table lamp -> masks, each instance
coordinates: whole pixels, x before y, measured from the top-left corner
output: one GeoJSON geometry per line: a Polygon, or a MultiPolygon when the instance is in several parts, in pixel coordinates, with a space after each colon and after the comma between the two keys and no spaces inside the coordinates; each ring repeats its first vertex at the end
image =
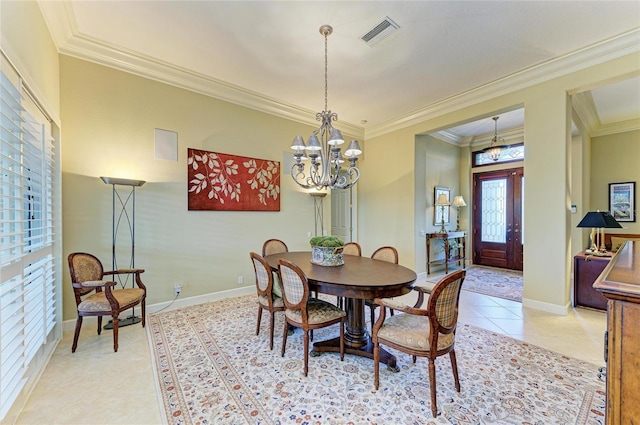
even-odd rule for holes
{"type": "Polygon", "coordinates": [[[444,211],[445,207],[447,207],[451,205],[448,198],[446,194],[442,193],[438,196],[434,206],[441,207],[441,226],[440,233],[446,233],[445,225],[445,220],[444,211]]]}
{"type": "Polygon", "coordinates": [[[604,228],[623,228],[607,211],[600,212],[599,210],[595,212],[591,211],[586,214],[577,226],[580,228],[591,228],[590,238],[591,246],[586,252],[587,254],[596,255],[604,255],[606,252],[604,241],[604,228]]]}
{"type": "Polygon", "coordinates": [[[459,196],[455,196],[451,206],[455,206],[457,210],[457,224],[456,231],[460,231],[460,224],[459,226],[460,220],[460,207],[466,206],[466,204],[462,196],[458,195],[459,196]]]}

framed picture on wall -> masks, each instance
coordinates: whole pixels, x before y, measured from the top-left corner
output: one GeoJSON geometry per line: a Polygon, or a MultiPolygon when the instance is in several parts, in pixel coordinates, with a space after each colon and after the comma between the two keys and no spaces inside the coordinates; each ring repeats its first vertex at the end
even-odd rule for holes
{"type": "Polygon", "coordinates": [[[447,225],[450,221],[450,213],[449,215],[450,205],[440,206],[436,205],[440,196],[444,194],[449,204],[450,204],[451,200],[450,195],[450,189],[446,187],[440,187],[436,186],[434,189],[434,225],[442,225],[443,221],[447,225]]]}
{"type": "Polygon", "coordinates": [[[622,183],[609,183],[609,210],[612,216],[619,222],[636,222],[635,191],[635,182],[626,182],[622,183]]]}

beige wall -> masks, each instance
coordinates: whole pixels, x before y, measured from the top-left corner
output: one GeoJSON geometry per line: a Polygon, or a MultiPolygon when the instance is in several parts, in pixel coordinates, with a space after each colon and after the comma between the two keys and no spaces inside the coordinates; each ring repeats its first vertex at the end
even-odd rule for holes
{"type": "MultiPolygon", "coordinates": [[[[638,210],[638,201],[640,178],[640,130],[606,136],[594,137],[591,142],[591,196],[590,211],[599,210],[604,211],[609,209],[608,204],[609,183],[630,182],[636,182],[636,215],[638,210]]],[[[636,217],[636,222],[620,222],[623,228],[606,232],[612,233],[635,233],[640,234],[640,217],[636,217]]]]}
{"type": "MultiPolygon", "coordinates": [[[[63,148],[64,256],[75,251],[94,252],[110,269],[111,259],[111,186],[105,185],[98,176],[106,176],[139,179],[147,181],[136,193],[136,266],[147,269],[143,277],[149,289],[148,304],[172,300],[174,283],[183,284],[183,298],[240,287],[236,277],[244,276],[244,286],[255,284],[248,252],[260,252],[264,240],[275,237],[285,240],[291,250],[309,249],[307,235],[314,227],[313,201],[309,195],[298,189],[284,169],[281,178],[281,212],[243,212],[187,211],[186,148],[193,148],[281,161],[295,134],[311,134],[309,127],[153,81],[73,58],[61,56],[62,113],[65,139],[63,148]],[[178,132],[179,162],[154,159],[154,128],[178,132]]],[[[71,319],[76,314],[65,267],[65,319],[71,319]]]]}
{"type": "MultiPolygon", "coordinates": [[[[568,94],[638,74],[639,54],[632,54],[588,69],[475,104],[407,128],[367,140],[367,162],[360,185],[360,204],[359,219],[361,240],[372,245],[386,240],[397,244],[399,251],[409,253],[416,247],[422,222],[411,200],[415,193],[410,166],[416,162],[414,146],[416,135],[428,133],[517,105],[525,105],[525,189],[526,197],[524,238],[527,244],[525,252],[525,305],[561,313],[566,312],[570,302],[570,236],[571,230],[570,207],[570,136],[571,113],[568,94]]],[[[404,264],[419,264],[425,260],[416,255],[414,262],[406,258],[404,264]]]]}
{"type": "Polygon", "coordinates": [[[25,80],[30,89],[38,98],[54,121],[58,121],[60,104],[59,77],[59,61],[58,54],[36,1],[2,1],[0,8],[0,27],[2,35],[1,42],[2,47],[25,80]]]}

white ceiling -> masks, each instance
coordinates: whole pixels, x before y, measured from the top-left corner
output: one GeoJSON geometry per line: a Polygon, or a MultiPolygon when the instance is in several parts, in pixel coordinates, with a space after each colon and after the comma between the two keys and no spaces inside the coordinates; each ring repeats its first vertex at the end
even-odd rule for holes
{"type": "MultiPolygon", "coordinates": [[[[444,105],[466,97],[525,86],[536,77],[537,81],[600,59],[640,50],[640,1],[623,1],[319,1],[72,1],[38,1],[60,52],[132,72],[293,119],[314,121],[315,113],[324,109],[324,41],[318,30],[322,24],[331,24],[335,30],[328,40],[328,107],[339,115],[341,125],[355,133],[373,135],[395,125],[406,125],[411,119],[425,113],[437,114],[444,105]],[[400,26],[399,30],[372,47],[359,38],[387,16],[400,26]]],[[[638,75],[626,82],[594,89],[587,95],[592,97],[598,125],[640,119],[640,63],[638,75]]],[[[469,124],[449,130],[460,137],[493,132],[493,122],[489,115],[479,124],[469,124]]],[[[499,128],[522,125],[522,113],[500,118],[499,128]]]]}

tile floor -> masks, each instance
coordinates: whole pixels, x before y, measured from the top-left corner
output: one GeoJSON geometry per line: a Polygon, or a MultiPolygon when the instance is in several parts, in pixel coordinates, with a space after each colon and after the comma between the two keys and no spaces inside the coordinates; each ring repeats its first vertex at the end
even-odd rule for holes
{"type": "MultiPolygon", "coordinates": [[[[112,337],[108,331],[97,337],[94,328],[85,327],[81,335],[77,352],[72,355],[70,350],[72,333],[65,333],[51,360],[16,421],[19,425],[62,424],[84,425],[103,424],[162,424],[161,416],[155,386],[145,330],[139,325],[120,329],[119,353],[112,353],[112,337]]],[[[460,321],[513,337],[544,348],[599,365],[603,365],[603,336],[606,326],[606,313],[577,308],[572,310],[567,316],[560,316],[521,307],[520,303],[470,292],[463,291],[460,303],[460,321]]]]}

